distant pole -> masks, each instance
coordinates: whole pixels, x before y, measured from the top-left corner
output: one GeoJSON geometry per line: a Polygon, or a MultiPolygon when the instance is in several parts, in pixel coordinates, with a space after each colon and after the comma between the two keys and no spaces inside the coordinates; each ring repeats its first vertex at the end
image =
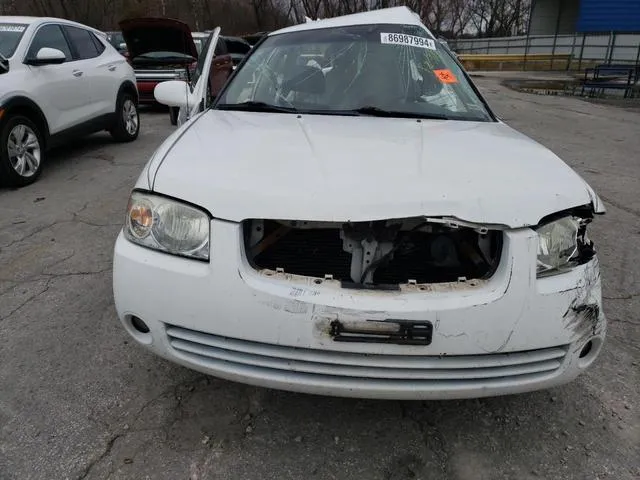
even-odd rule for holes
{"type": "Polygon", "coordinates": [[[580,71],[583,57],[585,43],[586,37],[586,32],[582,32],[583,38],[582,36],[582,40],[580,54],[578,66],[578,71],[580,71]]]}
{"type": "Polygon", "coordinates": [[[567,70],[568,72],[571,68],[572,63],[573,61],[573,57],[575,49],[576,39],[576,32],[574,32],[573,36],[571,52],[567,63],[567,70]]]}
{"type": "Polygon", "coordinates": [[[552,51],[552,55],[550,69],[553,70],[554,60],[554,55],[555,55],[557,39],[559,30],[560,22],[562,11],[562,7],[565,3],[561,0],[558,6],[556,22],[555,27],[553,44],[552,51]]]}
{"type": "Polygon", "coordinates": [[[523,70],[526,71],[527,59],[528,52],[529,48],[530,38],[530,34],[528,30],[527,33],[525,47],[525,53],[524,57],[523,70]]]}
{"type": "Polygon", "coordinates": [[[608,63],[610,62],[612,47],[612,42],[614,34],[613,32],[610,32],[609,35],[606,53],[605,55],[604,62],[608,63]]]}
{"type": "Polygon", "coordinates": [[[608,58],[608,63],[611,64],[613,60],[615,47],[617,36],[616,32],[611,32],[611,46],[608,58]]]}
{"type": "Polygon", "coordinates": [[[532,24],[533,14],[536,4],[536,0],[532,0],[531,2],[529,14],[525,44],[525,50],[523,66],[523,70],[527,71],[526,70],[528,50],[532,24]]]}
{"type": "Polygon", "coordinates": [[[536,0],[532,0],[531,2],[527,27],[527,32],[530,32],[531,30],[532,21],[534,8],[536,4],[536,0]]]}

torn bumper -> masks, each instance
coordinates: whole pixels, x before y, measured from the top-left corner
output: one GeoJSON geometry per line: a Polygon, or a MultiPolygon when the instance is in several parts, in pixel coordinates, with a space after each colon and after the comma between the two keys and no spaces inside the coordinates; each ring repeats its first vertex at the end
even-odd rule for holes
{"type": "Polygon", "coordinates": [[[211,263],[195,262],[145,249],[127,242],[121,234],[116,243],[114,262],[114,292],[118,316],[129,333],[141,344],[161,356],[185,366],[229,380],[280,389],[328,395],[394,399],[438,399],[480,397],[524,392],[565,384],[589,367],[598,355],[605,337],[606,321],[601,306],[601,288],[597,259],[570,272],[538,280],[535,273],[537,236],[530,228],[506,232],[500,266],[491,279],[474,285],[456,284],[425,290],[408,287],[394,293],[344,289],[330,281],[317,284],[310,279],[281,274],[266,276],[248,266],[243,250],[240,224],[212,221],[211,263]],[[360,326],[391,319],[431,323],[433,330],[430,345],[408,345],[335,341],[335,321],[360,326]],[[134,318],[142,319],[150,331],[144,332],[134,328],[134,318]]]}

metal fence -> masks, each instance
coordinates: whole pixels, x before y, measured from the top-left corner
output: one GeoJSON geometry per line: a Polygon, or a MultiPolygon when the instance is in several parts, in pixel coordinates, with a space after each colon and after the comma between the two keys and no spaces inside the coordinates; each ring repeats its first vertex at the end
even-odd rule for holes
{"type": "Polygon", "coordinates": [[[476,54],[514,54],[525,55],[536,54],[571,55],[571,62],[563,62],[567,69],[580,69],[590,64],[597,63],[624,63],[640,65],[640,33],[622,33],[613,32],[601,34],[546,35],[542,36],[538,35],[472,39],[456,39],[448,41],[450,45],[457,53],[476,54]]]}

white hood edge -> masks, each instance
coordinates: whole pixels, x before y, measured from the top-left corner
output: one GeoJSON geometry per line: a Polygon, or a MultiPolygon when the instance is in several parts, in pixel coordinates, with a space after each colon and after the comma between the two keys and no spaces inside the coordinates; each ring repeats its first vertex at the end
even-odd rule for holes
{"type": "Polygon", "coordinates": [[[148,189],[199,205],[217,218],[237,222],[250,218],[293,220],[351,222],[413,217],[450,217],[477,224],[517,228],[537,225],[542,218],[560,211],[591,204],[595,213],[605,213],[604,205],[589,185],[548,149],[499,122],[423,121],[404,119],[251,113],[209,111],[174,133],[157,151],[140,180],[138,187],[148,189]]]}

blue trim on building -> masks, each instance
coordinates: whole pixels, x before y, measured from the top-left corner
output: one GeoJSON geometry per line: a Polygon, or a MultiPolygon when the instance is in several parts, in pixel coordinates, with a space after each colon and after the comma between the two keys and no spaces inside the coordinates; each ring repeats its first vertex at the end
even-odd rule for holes
{"type": "Polygon", "coordinates": [[[640,0],[582,0],[581,2],[577,28],[578,32],[640,32],[640,0]]]}

